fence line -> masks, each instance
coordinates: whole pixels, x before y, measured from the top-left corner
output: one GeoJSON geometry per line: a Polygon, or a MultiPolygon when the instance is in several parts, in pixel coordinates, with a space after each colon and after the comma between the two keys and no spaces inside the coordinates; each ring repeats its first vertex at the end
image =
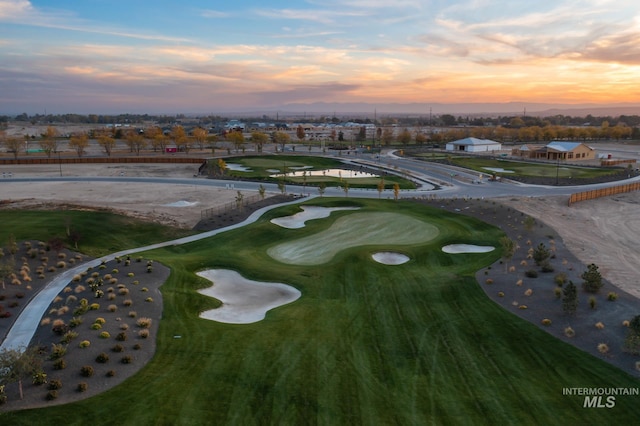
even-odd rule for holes
{"type": "Polygon", "coordinates": [[[606,188],[598,189],[576,193],[570,195],[568,203],[569,206],[576,202],[594,199],[602,197],[608,196],[640,190],[640,182],[625,184],[606,188]]]}
{"type": "Polygon", "coordinates": [[[183,157],[168,156],[146,157],[139,157],[85,157],[71,158],[67,157],[35,158],[5,159],[0,159],[0,164],[5,165],[30,164],[83,164],[106,163],[185,163],[200,164],[204,162],[205,158],[183,157]]]}
{"type": "Polygon", "coordinates": [[[218,214],[224,213],[245,207],[254,202],[261,200],[262,196],[259,194],[254,194],[250,196],[244,196],[241,204],[236,201],[227,203],[223,205],[207,209],[201,210],[201,219],[206,219],[214,216],[218,214]]]}

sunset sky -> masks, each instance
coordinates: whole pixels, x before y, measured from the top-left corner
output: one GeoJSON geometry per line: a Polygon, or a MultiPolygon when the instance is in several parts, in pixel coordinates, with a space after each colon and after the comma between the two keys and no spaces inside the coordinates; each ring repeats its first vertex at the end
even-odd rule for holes
{"type": "Polygon", "coordinates": [[[218,112],[244,109],[275,108],[290,103],[336,102],[401,103],[431,103],[490,102],[601,103],[640,102],[640,8],[636,0],[540,0],[536,1],[434,0],[173,1],[161,0],[0,0],[0,113],[30,113],[203,112],[218,112]]]}

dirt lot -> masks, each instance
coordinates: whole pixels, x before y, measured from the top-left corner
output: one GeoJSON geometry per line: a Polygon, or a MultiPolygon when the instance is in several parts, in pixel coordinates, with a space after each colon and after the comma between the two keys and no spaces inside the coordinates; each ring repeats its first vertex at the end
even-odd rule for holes
{"type": "MultiPolygon", "coordinates": [[[[12,200],[6,207],[17,208],[27,208],[51,206],[63,204],[80,205],[112,209],[142,218],[146,218],[170,225],[191,228],[200,220],[202,210],[233,203],[237,194],[236,190],[230,190],[192,185],[167,185],[124,182],[120,184],[111,182],[43,182],[21,183],[0,186],[0,201],[12,200]]],[[[62,176],[70,177],[91,176],[108,176],[192,178],[197,171],[198,164],[149,164],[141,165],[115,164],[103,165],[82,164],[78,165],[63,165],[62,176]]],[[[1,173],[12,174],[12,178],[21,177],[60,177],[60,165],[24,166],[3,166],[1,173]]]]}
{"type": "Polygon", "coordinates": [[[507,198],[500,201],[544,222],[558,232],[567,247],[583,264],[594,263],[598,265],[603,276],[613,284],[640,299],[640,284],[637,279],[640,275],[640,218],[638,214],[640,207],[640,192],[633,192],[589,201],[579,202],[567,208],[567,197],[523,198],[507,198]]]}

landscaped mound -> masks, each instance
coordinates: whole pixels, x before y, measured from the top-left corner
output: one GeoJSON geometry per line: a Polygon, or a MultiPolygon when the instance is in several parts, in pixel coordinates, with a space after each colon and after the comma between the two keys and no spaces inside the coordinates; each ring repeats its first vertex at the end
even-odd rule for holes
{"type": "Polygon", "coordinates": [[[244,278],[238,272],[230,270],[206,270],[197,274],[213,282],[213,286],[197,291],[201,294],[219,299],[222,303],[221,307],[200,313],[201,318],[227,323],[238,324],[247,324],[257,322],[264,319],[267,311],[292,302],[298,299],[301,295],[300,291],[290,286],[280,283],[271,283],[255,281],[244,278]]]}
{"type": "Polygon", "coordinates": [[[313,235],[277,245],[268,249],[267,253],[275,259],[284,263],[296,265],[316,265],[328,262],[337,253],[347,248],[377,244],[396,245],[424,243],[433,240],[439,233],[438,227],[403,214],[388,212],[373,212],[371,213],[355,213],[337,219],[328,229],[313,235]]]}

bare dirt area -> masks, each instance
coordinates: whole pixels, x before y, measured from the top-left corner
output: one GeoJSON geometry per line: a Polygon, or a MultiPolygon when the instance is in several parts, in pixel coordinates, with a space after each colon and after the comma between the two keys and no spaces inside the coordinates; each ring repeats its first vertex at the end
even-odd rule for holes
{"type": "Polygon", "coordinates": [[[500,202],[544,222],[559,234],[570,251],[584,264],[594,263],[599,266],[601,273],[609,282],[640,299],[640,284],[638,280],[640,273],[640,218],[638,214],[640,207],[640,192],[632,192],[599,199],[579,202],[567,207],[567,197],[521,198],[511,198],[501,199],[500,202]]]}
{"type": "MultiPolygon", "coordinates": [[[[168,185],[151,183],[117,182],[23,182],[10,183],[10,179],[36,177],[57,177],[61,175],[58,165],[3,166],[2,173],[12,173],[0,187],[0,199],[4,204],[3,208],[56,208],[63,205],[73,205],[107,209],[173,226],[192,228],[200,221],[202,210],[227,205],[235,202],[237,191],[233,190],[188,184],[176,184],[168,185]]],[[[80,164],[76,165],[63,165],[62,176],[69,177],[91,176],[192,178],[197,171],[197,164],[113,164],[103,165],[80,164]]]]}

